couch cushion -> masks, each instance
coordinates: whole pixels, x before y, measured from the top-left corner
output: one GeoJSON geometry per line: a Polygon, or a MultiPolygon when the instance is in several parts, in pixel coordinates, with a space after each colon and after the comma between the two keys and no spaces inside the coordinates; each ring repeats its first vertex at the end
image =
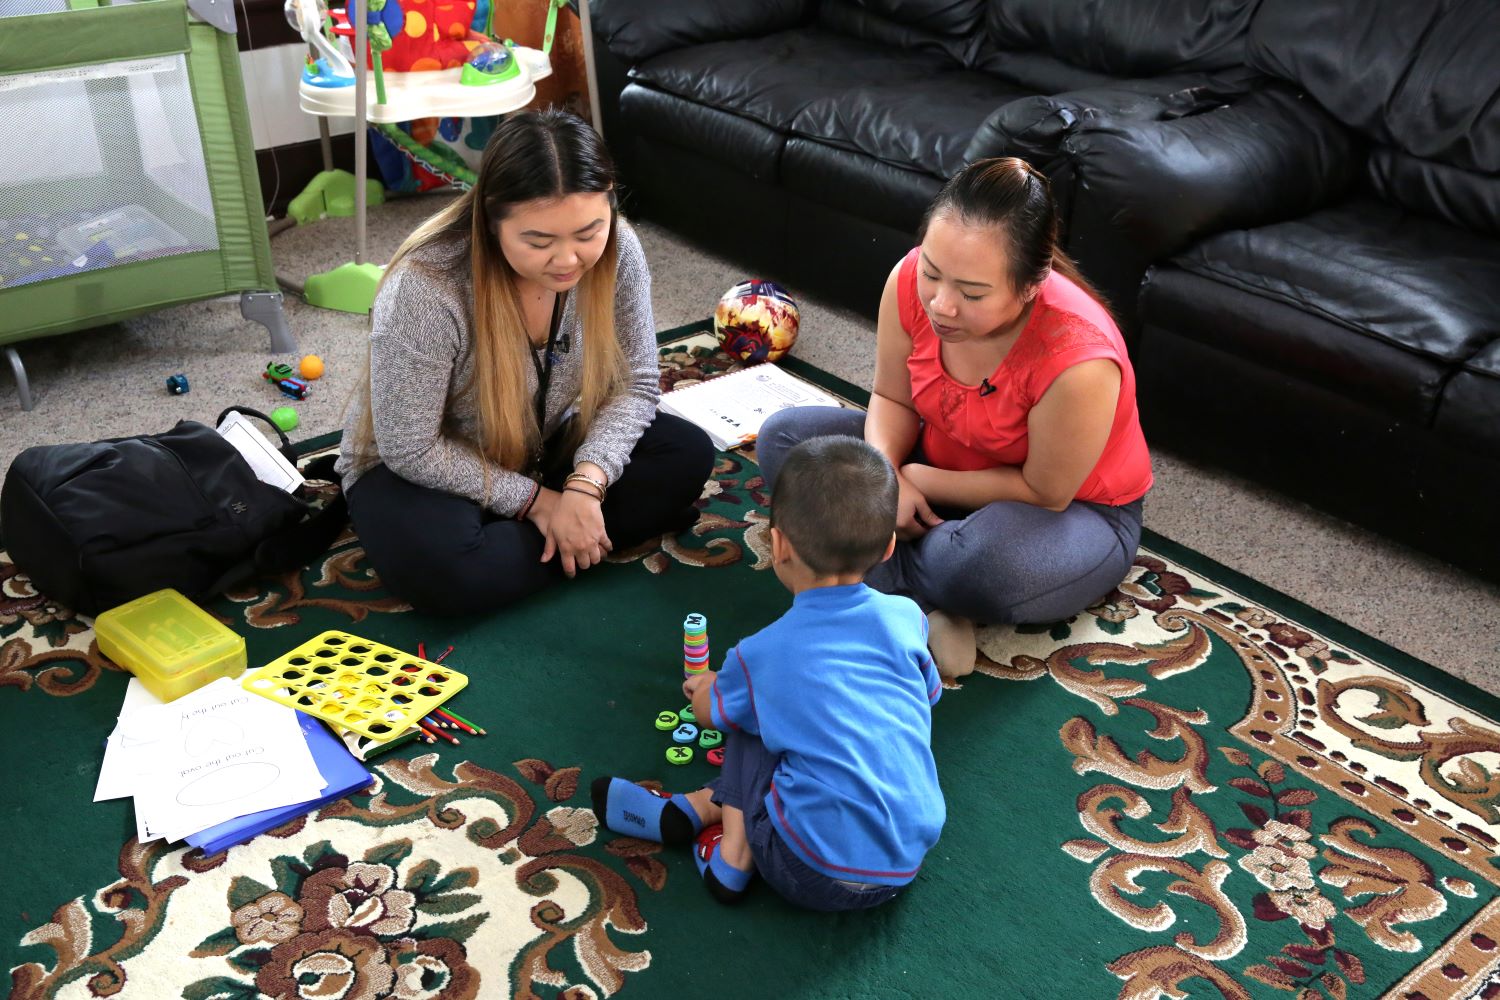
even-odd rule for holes
{"type": "MultiPolygon", "coordinates": [[[[1153,266],[1145,276],[1138,303],[1143,327],[1133,352],[1142,386],[1162,381],[1146,373],[1169,368],[1196,381],[1177,394],[1216,399],[1215,408],[1234,395],[1242,399],[1235,416],[1248,428],[1259,428],[1269,412],[1277,423],[1305,400],[1295,386],[1313,385],[1324,402],[1314,409],[1327,411],[1329,397],[1380,426],[1429,426],[1441,386],[1452,369],[1433,359],[1405,351],[1384,342],[1358,337],[1321,314],[1183,269],[1170,262],[1153,266]],[[1197,353],[1215,363],[1194,365],[1183,360],[1197,353]],[[1245,400],[1247,384],[1258,386],[1245,400]]],[[[1169,391],[1158,383],[1152,393],[1169,391]]]]}
{"type": "MultiPolygon", "coordinates": [[[[863,0],[821,0],[817,8],[818,24],[832,33],[907,50],[941,53],[955,62],[968,66],[972,65],[984,41],[983,32],[976,29],[956,33],[943,30],[943,25],[938,23],[935,30],[924,22],[911,23],[887,16],[872,8],[886,5],[868,3],[863,0]]],[[[980,5],[974,4],[977,19],[980,5]]]]}
{"type": "Polygon", "coordinates": [[[870,156],[895,166],[945,178],[962,167],[964,151],[975,130],[996,107],[1029,94],[1004,81],[965,69],[940,54],[898,50],[814,28],[754,40],[715,43],[663,54],[635,68],[634,80],[701,104],[742,115],[781,131],[870,156]]]}
{"type": "Polygon", "coordinates": [[[979,52],[974,63],[975,69],[998,77],[1038,95],[1055,95],[1090,89],[1107,89],[1120,84],[1120,78],[1113,74],[1099,72],[1068,63],[1047,52],[1039,50],[1025,51],[1002,50],[987,44],[979,52]]]}
{"type": "Polygon", "coordinates": [[[1440,161],[1466,170],[1500,173],[1500,74],[1494,70],[1500,30],[1500,5],[1491,0],[1381,0],[1375,3],[1351,3],[1346,0],[1263,0],[1252,22],[1248,58],[1255,68],[1298,84],[1335,117],[1382,144],[1394,146],[1412,156],[1440,161]]]}
{"type": "Polygon", "coordinates": [[[645,138],[692,148],[701,154],[767,183],[776,183],[778,176],[778,163],[786,138],[784,134],[760,123],[738,115],[692,102],[636,83],[626,85],[620,96],[620,114],[632,131],[645,138]]]}
{"type": "Polygon", "coordinates": [[[1175,71],[1223,69],[1243,63],[1248,27],[1258,0],[1178,0],[1172,3],[1146,0],[990,0],[985,21],[990,43],[1000,50],[1039,51],[1057,54],[1075,65],[1098,72],[1120,76],[1146,76],[1175,71]]]}
{"type": "Polygon", "coordinates": [[[938,34],[951,35],[967,35],[974,31],[983,15],[985,0],[825,0],[825,4],[837,3],[862,9],[874,16],[899,24],[938,34]]]}
{"type": "Polygon", "coordinates": [[[812,0],[695,0],[691,2],[665,3],[660,0],[593,0],[590,9],[593,30],[613,55],[632,64],[665,51],[712,41],[764,34],[789,29],[808,19],[812,0]]]}
{"type": "Polygon", "coordinates": [[[1500,176],[1467,170],[1436,161],[1411,156],[1390,147],[1380,147],[1371,151],[1366,161],[1370,185],[1380,197],[1416,213],[1441,219],[1452,224],[1493,237],[1500,238],[1500,176]]]}
{"type": "Polygon", "coordinates": [[[870,161],[866,156],[807,139],[793,138],[786,145],[780,164],[781,180],[787,190],[818,204],[911,233],[914,245],[916,229],[927,207],[940,189],[942,182],[928,174],[870,161]]]}
{"type": "Polygon", "coordinates": [[[938,178],[950,178],[964,166],[966,150],[975,132],[997,108],[1032,94],[985,74],[957,69],[897,87],[871,86],[855,88],[839,99],[825,99],[810,104],[792,123],[792,132],[798,135],[864,154],[900,168],[921,171],[938,178]]]}
{"type": "MultiPolygon", "coordinates": [[[[1370,200],[1356,200],[1288,222],[1249,230],[1233,230],[1205,239],[1171,261],[1174,266],[1224,288],[1226,299],[1242,296],[1281,303],[1319,323],[1202,324],[1185,331],[1262,364],[1275,363],[1316,372],[1319,377],[1413,417],[1430,419],[1445,377],[1500,336],[1500,258],[1495,241],[1370,200]]],[[[1244,302],[1234,310],[1252,315],[1256,307],[1244,302]]]]}
{"type": "Polygon", "coordinates": [[[1436,424],[1439,430],[1494,460],[1500,460],[1500,339],[1478,352],[1447,385],[1439,405],[1436,424]]]}

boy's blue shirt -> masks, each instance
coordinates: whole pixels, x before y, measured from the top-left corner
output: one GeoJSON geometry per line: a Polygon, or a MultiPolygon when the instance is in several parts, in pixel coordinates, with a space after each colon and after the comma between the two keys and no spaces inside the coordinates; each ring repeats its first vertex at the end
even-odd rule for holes
{"type": "Polygon", "coordinates": [[[913,878],[944,824],[945,807],[931,750],[931,706],[941,694],[941,684],[926,646],[927,621],[915,602],[879,593],[862,584],[805,589],[783,617],[730,650],[710,692],[711,720],[720,731],[757,733],[769,751],[781,757],[766,804],[773,824],[787,845],[804,861],[827,876],[853,881],[904,885],[913,878]]]}

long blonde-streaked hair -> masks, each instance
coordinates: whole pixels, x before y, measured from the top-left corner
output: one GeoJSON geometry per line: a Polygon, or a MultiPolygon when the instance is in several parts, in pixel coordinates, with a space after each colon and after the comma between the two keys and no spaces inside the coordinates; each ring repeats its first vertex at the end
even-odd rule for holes
{"type": "MultiPolygon", "coordinates": [[[[478,449],[486,458],[506,469],[526,471],[542,438],[527,380],[531,349],[513,271],[499,244],[498,225],[518,203],[579,193],[608,193],[611,210],[609,232],[603,254],[577,285],[576,309],[583,326],[583,375],[576,420],[571,421],[569,450],[582,440],[601,406],[617,392],[625,377],[625,360],[615,332],[615,304],[618,218],[614,165],[599,135],[582,119],[563,110],[513,113],[499,125],[486,146],[473,188],[418,227],[400,246],[384,273],[387,277],[415,250],[467,240],[468,251],[455,266],[467,265],[472,282],[470,324],[473,376],[458,392],[472,395],[479,422],[478,449]]],[[[358,390],[363,406],[357,450],[368,453],[374,440],[368,372],[358,390]]]]}

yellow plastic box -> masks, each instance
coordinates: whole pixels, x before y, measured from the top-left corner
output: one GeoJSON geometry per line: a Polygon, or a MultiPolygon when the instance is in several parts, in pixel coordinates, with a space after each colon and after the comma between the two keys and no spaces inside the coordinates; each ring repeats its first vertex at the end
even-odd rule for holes
{"type": "Polygon", "coordinates": [[[163,589],[97,615],[95,630],[100,652],[138,677],[149,691],[165,702],[173,700],[221,677],[236,677],[244,671],[248,662],[244,640],[174,589],[163,589]]]}

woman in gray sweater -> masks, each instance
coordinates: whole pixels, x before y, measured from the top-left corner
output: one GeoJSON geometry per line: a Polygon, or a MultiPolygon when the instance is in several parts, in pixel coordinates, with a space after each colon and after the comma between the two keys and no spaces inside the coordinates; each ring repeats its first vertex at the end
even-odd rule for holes
{"type": "Polygon", "coordinates": [[[499,125],[486,147],[474,187],[415,231],[396,253],[380,285],[372,315],[368,374],[347,416],[339,465],[355,527],[382,582],[420,610],[456,615],[495,609],[602,561],[607,553],[692,524],[715,454],[707,436],[689,423],[655,411],[660,390],[648,268],[637,235],[617,214],[614,167],[600,137],[577,116],[552,110],[514,114],[499,125]]]}

